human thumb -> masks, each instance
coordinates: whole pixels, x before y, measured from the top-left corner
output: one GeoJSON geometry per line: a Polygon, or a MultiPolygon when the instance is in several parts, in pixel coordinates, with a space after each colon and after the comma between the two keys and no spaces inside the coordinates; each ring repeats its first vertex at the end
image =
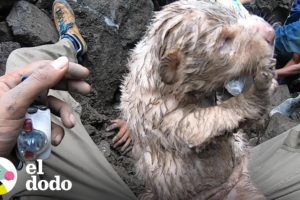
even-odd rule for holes
{"type": "Polygon", "coordinates": [[[48,90],[54,86],[64,77],[68,70],[68,62],[69,62],[67,57],[61,57],[56,60],[46,65],[39,68],[35,71],[24,81],[11,90],[5,95],[6,103],[13,102],[13,105],[8,105],[14,107],[14,109],[10,109],[13,113],[7,113],[21,117],[26,110],[42,92],[48,90]]]}

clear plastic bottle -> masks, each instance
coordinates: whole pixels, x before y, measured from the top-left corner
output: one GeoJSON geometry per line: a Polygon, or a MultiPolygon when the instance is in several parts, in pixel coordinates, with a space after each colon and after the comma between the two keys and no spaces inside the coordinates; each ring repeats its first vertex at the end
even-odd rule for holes
{"type": "Polygon", "coordinates": [[[51,148],[51,126],[50,113],[49,109],[45,106],[36,106],[28,108],[23,127],[22,131],[18,137],[17,146],[19,156],[21,160],[25,161],[29,161],[39,159],[46,159],[50,156],[51,148]]]}
{"type": "Polygon", "coordinates": [[[245,77],[241,77],[241,78],[234,80],[231,81],[226,84],[225,87],[230,94],[234,96],[236,96],[240,95],[243,91],[245,87],[246,78],[245,77]]]}
{"type": "Polygon", "coordinates": [[[47,145],[48,141],[46,134],[38,130],[33,129],[32,126],[32,122],[30,119],[26,119],[24,123],[24,128],[19,136],[18,141],[18,148],[20,156],[25,160],[35,160],[39,154],[43,152],[45,149],[47,145]]]}

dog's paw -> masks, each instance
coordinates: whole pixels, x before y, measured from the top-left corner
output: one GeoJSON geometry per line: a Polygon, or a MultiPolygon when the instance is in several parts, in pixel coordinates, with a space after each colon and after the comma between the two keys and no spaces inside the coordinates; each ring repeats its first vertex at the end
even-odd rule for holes
{"type": "Polygon", "coordinates": [[[255,76],[254,81],[255,88],[258,90],[271,90],[275,91],[276,86],[275,85],[276,80],[274,79],[275,77],[275,68],[276,60],[274,59],[270,59],[267,65],[262,68],[258,70],[255,76]]]}

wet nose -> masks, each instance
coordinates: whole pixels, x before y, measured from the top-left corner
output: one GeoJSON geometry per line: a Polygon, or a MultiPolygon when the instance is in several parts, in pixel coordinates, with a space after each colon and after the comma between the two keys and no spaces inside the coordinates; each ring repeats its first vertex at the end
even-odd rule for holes
{"type": "Polygon", "coordinates": [[[275,36],[275,32],[272,26],[263,19],[257,16],[253,15],[249,18],[248,26],[254,33],[259,34],[265,39],[265,41],[269,43],[270,45],[274,45],[275,36]]]}
{"type": "Polygon", "coordinates": [[[261,18],[256,18],[256,25],[254,26],[257,26],[259,34],[261,34],[262,37],[271,45],[275,44],[274,43],[275,37],[275,32],[272,26],[264,20],[261,18]]]}
{"type": "Polygon", "coordinates": [[[273,28],[269,25],[266,25],[270,27],[265,28],[263,35],[264,39],[271,45],[274,45],[275,36],[275,32],[273,28]]]}

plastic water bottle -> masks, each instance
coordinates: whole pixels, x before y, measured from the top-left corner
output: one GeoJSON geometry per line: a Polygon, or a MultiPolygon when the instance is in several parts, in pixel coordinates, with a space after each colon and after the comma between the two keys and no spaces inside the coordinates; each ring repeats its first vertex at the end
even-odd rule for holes
{"type": "Polygon", "coordinates": [[[50,110],[45,106],[36,106],[28,108],[23,127],[23,129],[18,137],[17,146],[20,159],[25,161],[29,161],[39,159],[46,159],[50,156],[51,150],[51,127],[50,110]]]}
{"type": "Polygon", "coordinates": [[[245,83],[246,79],[247,78],[244,77],[234,80],[231,81],[226,84],[225,87],[230,94],[234,96],[237,96],[241,94],[242,93],[245,86],[245,83]]]}

